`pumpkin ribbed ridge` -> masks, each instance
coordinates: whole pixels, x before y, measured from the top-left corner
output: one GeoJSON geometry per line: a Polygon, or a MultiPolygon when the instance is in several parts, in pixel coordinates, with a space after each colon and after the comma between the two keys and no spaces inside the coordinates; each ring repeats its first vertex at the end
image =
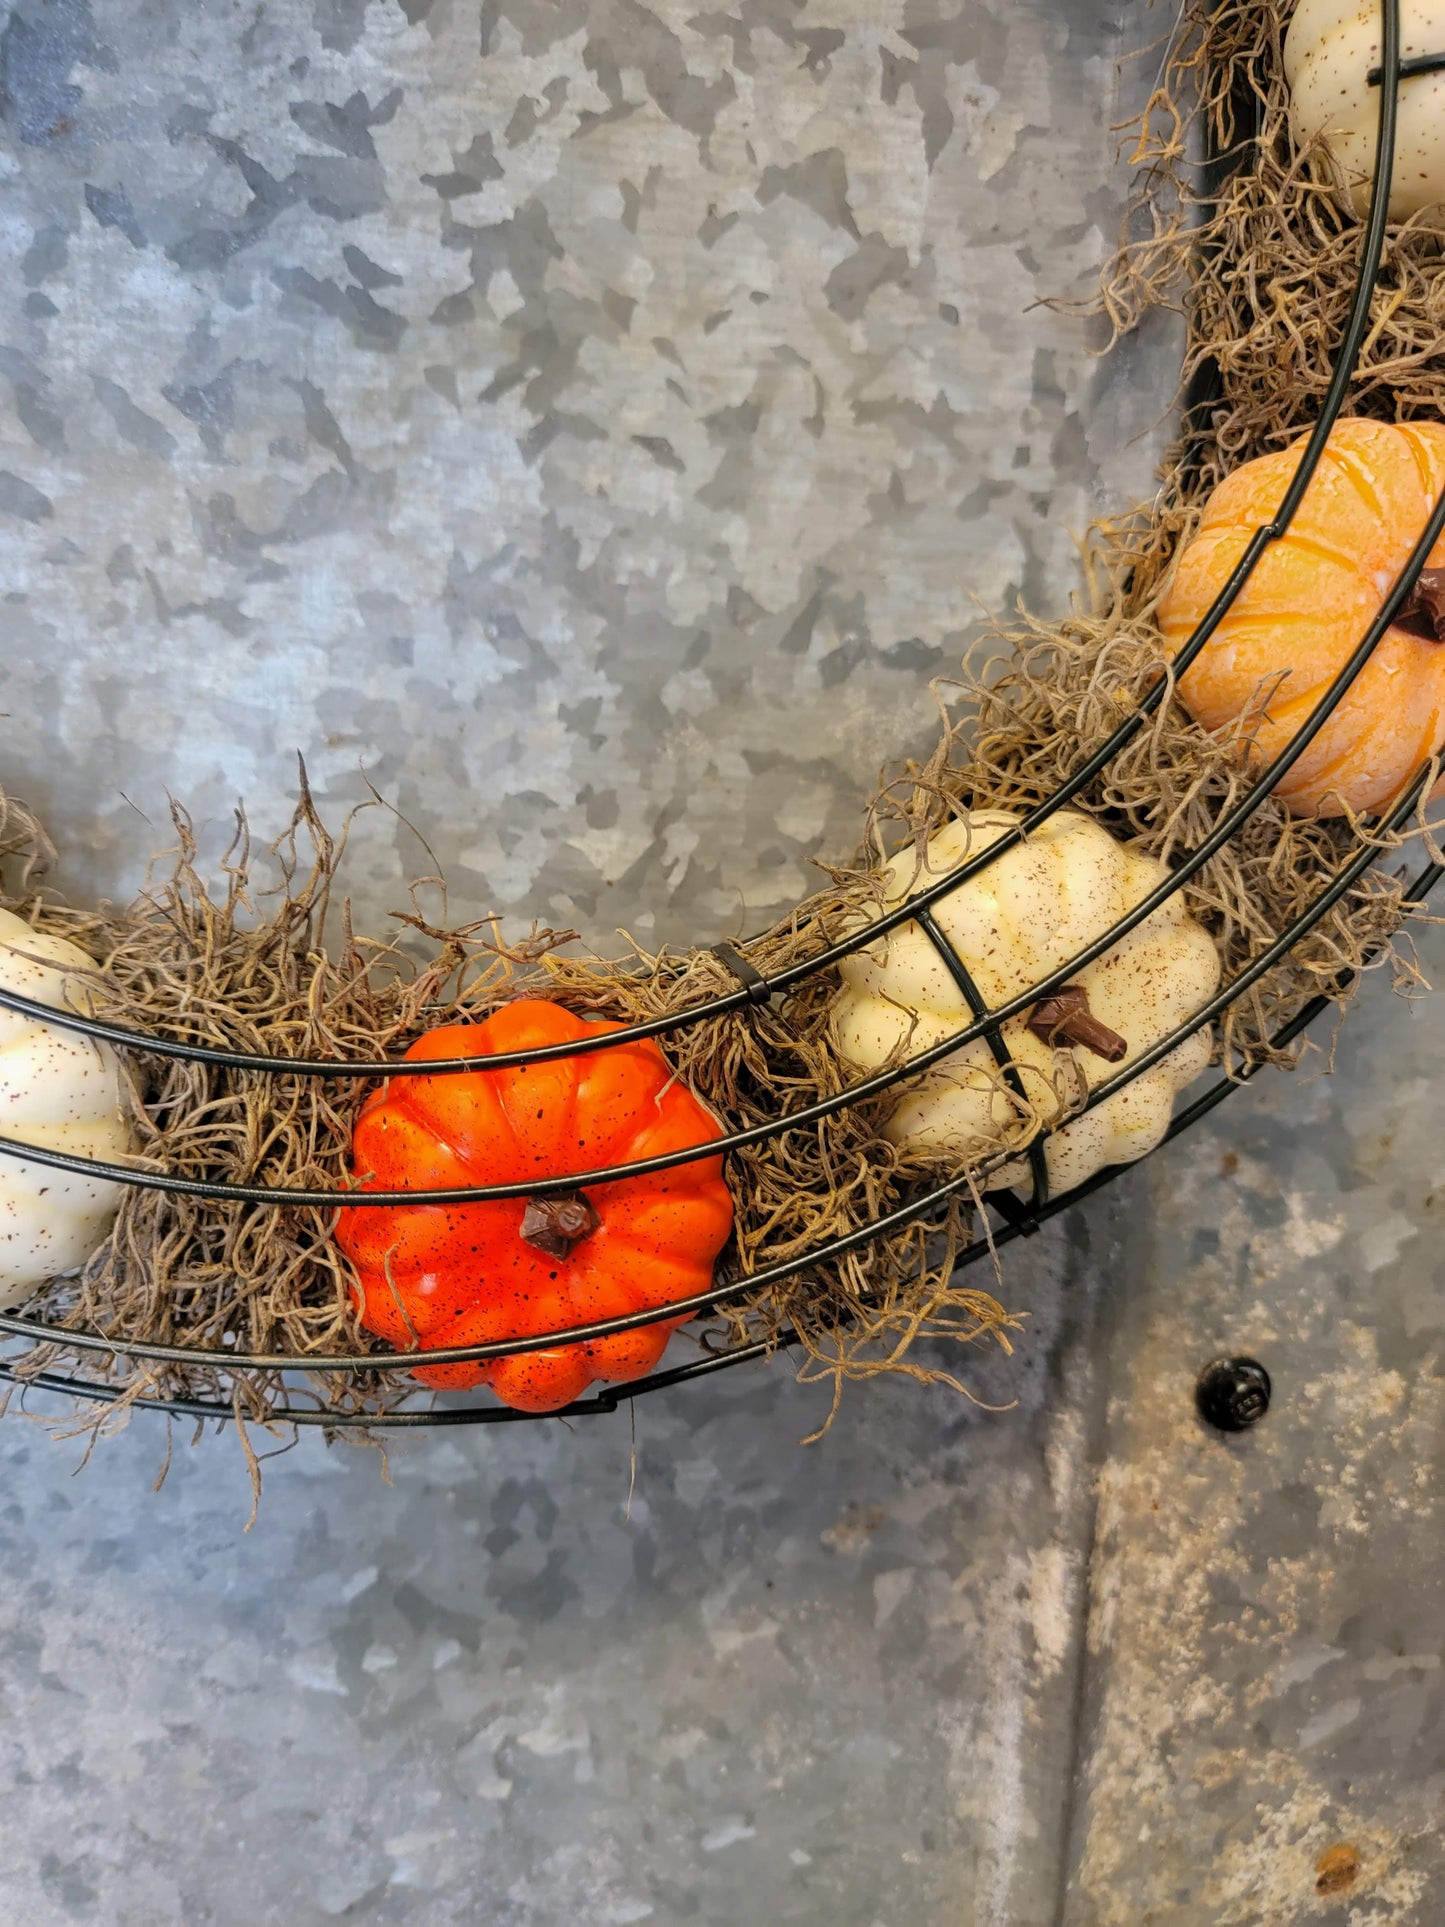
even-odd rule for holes
{"type": "MultiPolygon", "coordinates": [[[[1359,645],[1423,531],[1445,482],[1445,426],[1348,420],[1336,424],[1291,528],[1271,547],[1180,683],[1179,698],[1205,728],[1220,731],[1249,719],[1256,763],[1276,759],[1359,645]]],[[[1277,787],[1279,799],[1300,815],[1334,815],[1384,808],[1436,750],[1445,726],[1445,646],[1398,625],[1390,627],[1330,718],[1277,787]]],[[[1167,654],[1177,653],[1219,593],[1254,530],[1273,519],[1308,442],[1304,436],[1289,449],[1245,465],[1219,486],[1159,605],[1158,618],[1167,654]]],[[[1433,567],[1445,563],[1444,538],[1430,557],[1433,567]]]]}

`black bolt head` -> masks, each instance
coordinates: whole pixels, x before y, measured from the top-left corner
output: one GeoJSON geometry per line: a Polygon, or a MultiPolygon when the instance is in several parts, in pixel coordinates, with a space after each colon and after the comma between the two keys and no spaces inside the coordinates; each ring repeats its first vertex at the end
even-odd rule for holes
{"type": "Polygon", "coordinates": [[[1271,1383],[1268,1371],[1257,1361],[1247,1357],[1227,1357],[1214,1360],[1203,1369],[1196,1384],[1195,1399],[1200,1415],[1210,1425],[1224,1432],[1240,1432],[1256,1424],[1268,1411],[1271,1398],[1271,1383]]]}

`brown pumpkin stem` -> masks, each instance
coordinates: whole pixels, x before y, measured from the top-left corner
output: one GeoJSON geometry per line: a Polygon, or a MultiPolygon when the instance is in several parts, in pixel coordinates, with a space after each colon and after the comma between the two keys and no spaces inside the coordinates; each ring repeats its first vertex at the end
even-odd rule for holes
{"type": "Polygon", "coordinates": [[[1423,640],[1438,643],[1445,642],[1445,568],[1430,568],[1422,571],[1393,625],[1423,640]]]}
{"type": "Polygon", "coordinates": [[[584,1192],[575,1191],[528,1198],[520,1229],[521,1237],[547,1256],[558,1259],[568,1258],[576,1244],[593,1234],[601,1224],[600,1216],[584,1192]]]}
{"type": "Polygon", "coordinates": [[[1081,985],[1067,985],[1055,994],[1040,1001],[1034,1008],[1027,1022],[1027,1029],[1051,1047],[1056,1047],[1061,1040],[1077,1044],[1110,1063],[1120,1062],[1128,1052],[1127,1040],[1094,1017],[1090,1010],[1087,990],[1081,985]]]}

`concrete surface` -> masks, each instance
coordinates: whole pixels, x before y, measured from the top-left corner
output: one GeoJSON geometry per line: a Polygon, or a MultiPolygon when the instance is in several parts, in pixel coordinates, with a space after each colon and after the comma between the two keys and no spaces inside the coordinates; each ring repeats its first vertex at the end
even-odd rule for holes
{"type": "MultiPolygon", "coordinates": [[[[707,11],[656,0],[20,0],[1,14],[0,776],[50,817],[76,897],[123,892],[139,878],[171,790],[217,827],[239,793],[277,819],[299,747],[333,811],[378,785],[425,838],[470,910],[704,941],[756,924],[807,888],[810,857],[849,848],[877,765],[930,736],[926,679],[953,666],[981,603],[1060,607],[1090,510],[1146,489],[1170,344],[1102,366],[1037,297],[1085,286],[1118,216],[1115,58],[1164,24],[1134,0],[746,0],[707,11]]],[[[12,1415],[5,1423],[0,1918],[29,1923],[675,1923],[1426,1922],[1442,1917],[1437,1203],[1440,1024],[1370,987],[1332,1083],[1274,1078],[1084,1212],[1010,1254],[1005,1294],[1033,1314],[1016,1359],[978,1358],[969,1382],[992,1412],[902,1386],[861,1391],[818,1445],[822,1397],[779,1370],[744,1371],[640,1408],[613,1420],[406,1441],[391,1464],[308,1440],[270,1465],[256,1529],[233,1442],[182,1438],[159,1495],[164,1422],[140,1420],[90,1460],[12,1415]],[[1192,1419],[1189,1384],[1204,1356],[1253,1348],[1276,1374],[1277,1409],[1256,1435],[1221,1443],[1192,1419]],[[1316,1855],[1349,1843],[1359,1862],[1349,1891],[1316,1896],[1316,1855]]],[[[380,917],[428,857],[393,815],[360,820],[351,879],[362,916],[380,917]]]]}
{"type": "MultiPolygon", "coordinates": [[[[1445,1916],[1445,1677],[1445,1568],[1441,1532],[1445,1309],[1439,1235],[1445,1172],[1438,1131],[1445,1051],[1438,1001],[1401,1004],[1376,977],[1342,1029],[1336,1073],[1267,1077],[1141,1172],[1124,1289],[1102,1293],[1098,1349],[1110,1362],[1088,1624],[1089,1657],[1069,1922],[1435,1922],[1445,1916]],[[1192,1373],[1222,1349],[1257,1356],[1273,1374],[1275,1407],[1256,1431],[1228,1441],[1206,1432],[1189,1410],[1192,1373]],[[1316,1895],[1316,1859],[1336,1845],[1354,1846],[1361,1870],[1346,1892],[1316,1895]]],[[[1445,986],[1445,931],[1426,931],[1419,947],[1428,975],[1445,986]]]]}

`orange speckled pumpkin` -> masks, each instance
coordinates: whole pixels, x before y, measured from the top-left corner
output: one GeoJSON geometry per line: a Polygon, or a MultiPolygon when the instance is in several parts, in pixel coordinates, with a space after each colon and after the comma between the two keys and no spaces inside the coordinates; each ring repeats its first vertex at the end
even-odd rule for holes
{"type": "MultiPolygon", "coordinates": [[[[1222,730],[1246,715],[1255,724],[1258,758],[1270,761],[1282,751],[1366,634],[1445,489],[1445,426],[1345,420],[1332,429],[1321,464],[1286,535],[1267,549],[1238,599],[1180,684],[1184,705],[1207,729],[1222,730]]],[[[1326,816],[1381,809],[1445,741],[1445,545],[1439,543],[1411,603],[1387,632],[1338,707],[1275,792],[1293,812],[1326,816]]],[[[1161,605],[1158,618],[1170,653],[1179,651],[1222,588],[1255,531],[1276,513],[1305,448],[1304,437],[1289,449],[1246,464],[1217,487],[1161,605]]]]}
{"type": "MultiPolygon", "coordinates": [[[[400,1350],[477,1344],[557,1330],[679,1300],[705,1290],[734,1215],[720,1155],[560,1196],[449,1206],[343,1208],[336,1237],[356,1272],[355,1294],[364,1326],[400,1350]]],[[[353,1136],[353,1168],[361,1190],[443,1189],[541,1178],[606,1167],[712,1141],[720,1134],[716,1121],[680,1082],[655,1042],[640,1040],[576,1058],[513,1068],[390,1080],[362,1107],[353,1136]]],[[[680,1319],[674,1317],[588,1343],[551,1347],[483,1363],[419,1368],[415,1377],[433,1387],[460,1387],[489,1382],[505,1403],[527,1411],[556,1410],[578,1397],[594,1379],[630,1381],[655,1367],[680,1319]]],[[[549,1001],[526,1000],[504,1007],[479,1026],[440,1026],[410,1047],[408,1060],[477,1057],[568,1042],[621,1027],[588,1023],[549,1001]]]]}

